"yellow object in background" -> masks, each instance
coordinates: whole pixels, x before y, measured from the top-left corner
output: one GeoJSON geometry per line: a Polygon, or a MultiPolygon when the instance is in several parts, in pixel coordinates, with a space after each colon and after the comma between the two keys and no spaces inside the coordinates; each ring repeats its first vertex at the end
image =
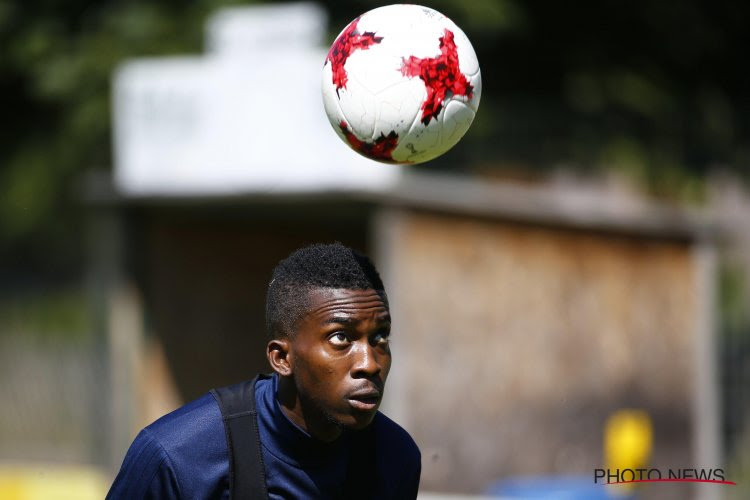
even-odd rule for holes
{"type": "Polygon", "coordinates": [[[652,428],[650,416],[644,410],[624,409],[616,412],[610,416],[605,425],[605,453],[606,463],[609,468],[630,469],[640,468],[646,466],[651,455],[652,441],[652,428]]]}
{"type": "MultiPolygon", "coordinates": [[[[607,420],[604,431],[604,444],[605,460],[608,468],[613,471],[615,470],[647,468],[652,449],[652,426],[650,417],[645,411],[634,409],[623,409],[615,412],[607,420]]],[[[621,485],[621,489],[627,491],[631,490],[634,484],[621,485]]]]}
{"type": "Polygon", "coordinates": [[[60,466],[45,464],[41,465],[31,464],[0,464],[0,500],[100,500],[105,497],[109,486],[109,478],[96,468],[84,466],[60,466]]]}

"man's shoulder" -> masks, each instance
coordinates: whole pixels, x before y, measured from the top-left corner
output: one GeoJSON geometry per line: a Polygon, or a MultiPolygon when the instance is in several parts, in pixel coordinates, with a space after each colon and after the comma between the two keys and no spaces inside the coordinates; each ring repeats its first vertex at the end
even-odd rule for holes
{"type": "Polygon", "coordinates": [[[170,448],[183,442],[191,440],[200,439],[203,434],[214,433],[217,429],[223,429],[222,417],[218,405],[212,395],[208,393],[199,398],[186,404],[163,416],[145,428],[148,434],[166,448],[170,448]]]}
{"type": "Polygon", "coordinates": [[[140,432],[143,437],[148,437],[151,445],[160,447],[175,461],[188,461],[204,455],[208,450],[213,455],[226,454],[226,443],[224,431],[224,424],[219,406],[213,396],[208,393],[195,400],[182,406],[160,418],[140,432]]]}
{"type": "Polygon", "coordinates": [[[387,455],[395,457],[401,457],[400,460],[417,461],[421,460],[421,453],[416,443],[409,433],[401,426],[382,413],[378,412],[373,422],[376,438],[380,449],[388,450],[387,455]]]}
{"type": "Polygon", "coordinates": [[[132,444],[126,455],[121,468],[108,495],[107,499],[152,498],[218,498],[227,486],[228,454],[222,418],[217,403],[209,393],[160,418],[142,430],[132,444]]]}
{"type": "MultiPolygon", "coordinates": [[[[221,436],[220,443],[226,444],[222,412],[216,398],[209,392],[163,416],[145,428],[144,432],[168,450],[190,443],[200,442],[205,439],[214,439],[221,436]]],[[[260,375],[258,378],[230,385],[216,390],[229,389],[235,393],[246,388],[248,383],[255,381],[255,390],[267,390],[271,383],[270,377],[260,375]]]]}

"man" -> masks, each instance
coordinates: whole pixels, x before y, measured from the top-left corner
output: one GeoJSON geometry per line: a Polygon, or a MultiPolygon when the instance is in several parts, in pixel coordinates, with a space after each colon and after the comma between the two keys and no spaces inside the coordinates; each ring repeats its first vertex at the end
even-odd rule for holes
{"type": "Polygon", "coordinates": [[[253,495],[275,498],[416,498],[421,470],[420,451],[407,432],[378,411],[391,362],[389,306],[381,279],[369,259],[338,243],[330,245],[315,245],[295,251],[275,268],[267,291],[266,326],[270,339],[265,350],[274,375],[249,384],[258,416],[247,410],[222,419],[221,396],[230,389],[220,389],[171,412],[144,429],[134,440],[108,495],[110,499],[171,498],[199,499],[239,497],[240,482],[252,482],[253,495]],[[260,473],[250,473],[237,464],[243,460],[260,473]],[[260,444],[251,445],[243,438],[260,444]]]}

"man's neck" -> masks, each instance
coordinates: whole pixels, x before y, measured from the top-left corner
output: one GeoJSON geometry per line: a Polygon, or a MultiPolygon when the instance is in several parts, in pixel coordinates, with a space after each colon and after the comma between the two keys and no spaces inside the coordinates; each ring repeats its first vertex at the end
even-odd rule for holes
{"type": "Polygon", "coordinates": [[[280,406],[285,415],[288,419],[315,439],[328,443],[332,442],[339,438],[343,432],[340,426],[331,421],[311,404],[305,404],[299,396],[293,380],[285,377],[279,376],[278,392],[276,396],[280,406]]]}

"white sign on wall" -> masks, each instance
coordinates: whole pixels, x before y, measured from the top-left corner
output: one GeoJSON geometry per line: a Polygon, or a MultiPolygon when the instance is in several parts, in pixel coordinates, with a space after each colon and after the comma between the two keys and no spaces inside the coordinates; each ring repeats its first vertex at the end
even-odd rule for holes
{"type": "Polygon", "coordinates": [[[311,191],[335,188],[378,188],[396,181],[402,168],[368,160],[347,148],[336,135],[325,116],[320,90],[320,79],[326,51],[321,45],[325,30],[326,18],[321,8],[313,4],[286,5],[233,8],[220,11],[208,21],[207,52],[203,56],[137,59],[123,64],[114,75],[114,114],[115,181],[118,189],[127,194],[217,194],[243,192],[270,192],[311,191]]]}

